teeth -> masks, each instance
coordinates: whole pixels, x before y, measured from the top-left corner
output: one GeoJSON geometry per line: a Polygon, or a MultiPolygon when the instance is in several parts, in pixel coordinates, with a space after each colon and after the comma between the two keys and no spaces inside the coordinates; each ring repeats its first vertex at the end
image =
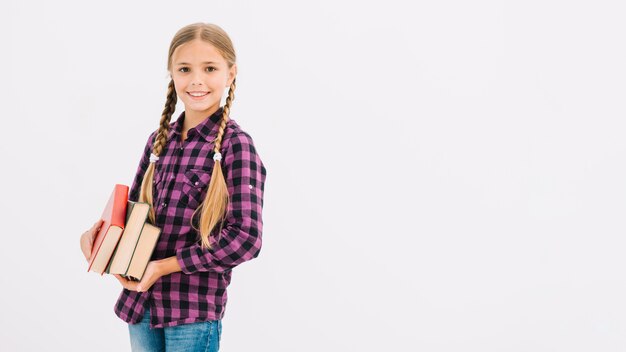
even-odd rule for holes
{"type": "Polygon", "coordinates": [[[189,94],[195,97],[198,97],[203,96],[209,93],[207,92],[189,92],[189,94]]]}

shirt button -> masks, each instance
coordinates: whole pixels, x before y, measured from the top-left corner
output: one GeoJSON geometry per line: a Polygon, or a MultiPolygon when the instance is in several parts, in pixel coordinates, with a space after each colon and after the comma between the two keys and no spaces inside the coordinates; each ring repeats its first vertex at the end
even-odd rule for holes
{"type": "Polygon", "coordinates": [[[168,204],[164,202],[163,204],[162,202],[162,207],[164,207],[168,204]]]}
{"type": "Polygon", "coordinates": [[[198,185],[200,183],[197,181],[196,180],[195,185],[198,185]]]}

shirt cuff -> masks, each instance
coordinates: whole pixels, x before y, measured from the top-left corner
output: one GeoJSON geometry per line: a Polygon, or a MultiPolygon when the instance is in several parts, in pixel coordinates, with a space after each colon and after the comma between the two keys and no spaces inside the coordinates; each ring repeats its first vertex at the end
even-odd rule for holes
{"type": "Polygon", "coordinates": [[[198,271],[202,271],[203,267],[202,263],[199,257],[197,252],[199,249],[194,244],[193,246],[180,248],[176,250],[176,258],[182,272],[186,274],[191,274],[198,271]]]}

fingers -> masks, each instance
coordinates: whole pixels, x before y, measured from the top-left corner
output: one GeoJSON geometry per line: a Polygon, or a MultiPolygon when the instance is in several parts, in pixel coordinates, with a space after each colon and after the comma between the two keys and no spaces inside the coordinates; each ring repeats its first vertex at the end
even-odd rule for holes
{"type": "Polygon", "coordinates": [[[100,229],[101,224],[102,226],[103,220],[101,219],[97,221],[96,221],[92,227],[87,231],[89,239],[92,245],[96,235],[100,229]]]}
{"type": "Polygon", "coordinates": [[[128,288],[125,286],[127,286],[125,280],[118,274],[114,274],[115,278],[121,283],[124,288],[128,288]]]}
{"type": "Polygon", "coordinates": [[[81,249],[84,255],[87,262],[89,262],[91,257],[92,247],[94,243],[97,232],[100,230],[100,226],[102,225],[103,221],[102,219],[98,219],[93,225],[90,229],[86,231],[81,235],[80,242],[81,249]]]}
{"type": "Polygon", "coordinates": [[[124,288],[132,291],[136,291],[137,289],[137,283],[134,283],[118,274],[113,274],[118,280],[122,285],[124,288]]]}
{"type": "Polygon", "coordinates": [[[85,258],[87,262],[89,262],[91,258],[91,254],[90,251],[91,247],[90,245],[89,249],[85,248],[82,246],[81,247],[82,251],[85,258]]]}
{"type": "Polygon", "coordinates": [[[95,222],[93,226],[92,226],[90,230],[93,231],[97,231],[97,230],[101,225],[103,221],[104,220],[100,219],[99,220],[95,222]]]}

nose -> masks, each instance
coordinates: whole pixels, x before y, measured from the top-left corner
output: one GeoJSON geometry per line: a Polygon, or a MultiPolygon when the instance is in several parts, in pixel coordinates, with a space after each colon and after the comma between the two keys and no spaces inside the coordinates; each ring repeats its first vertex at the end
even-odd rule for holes
{"type": "Polygon", "coordinates": [[[193,85],[202,85],[201,75],[196,73],[193,77],[191,83],[193,85]]]}

